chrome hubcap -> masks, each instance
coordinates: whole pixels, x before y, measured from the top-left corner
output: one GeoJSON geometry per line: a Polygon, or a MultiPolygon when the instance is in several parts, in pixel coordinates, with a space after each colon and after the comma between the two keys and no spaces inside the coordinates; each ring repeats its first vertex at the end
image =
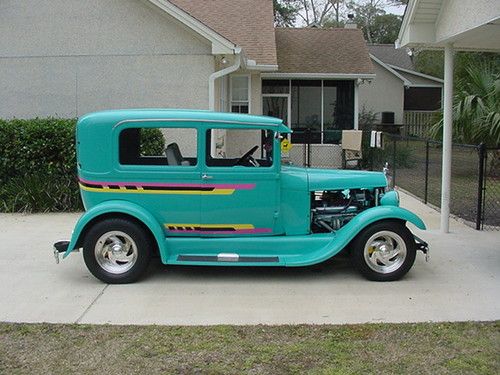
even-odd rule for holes
{"type": "Polygon", "coordinates": [[[95,257],[99,265],[106,271],[113,274],[121,274],[126,272],[132,268],[137,261],[138,251],[135,243],[130,236],[123,232],[119,231],[111,231],[102,235],[98,240],[95,246],[95,257]]]}
{"type": "Polygon", "coordinates": [[[404,240],[396,233],[389,231],[380,231],[371,236],[367,242],[364,249],[364,258],[368,266],[373,270],[379,273],[390,273],[395,271],[400,268],[406,258],[407,250],[404,240]]]}

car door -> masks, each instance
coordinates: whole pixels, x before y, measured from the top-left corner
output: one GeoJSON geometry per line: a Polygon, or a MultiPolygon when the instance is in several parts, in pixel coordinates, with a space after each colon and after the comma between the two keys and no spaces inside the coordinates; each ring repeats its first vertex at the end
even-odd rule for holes
{"type": "Polygon", "coordinates": [[[136,122],[122,127],[119,134],[119,159],[117,164],[121,182],[107,184],[111,187],[117,187],[112,191],[120,193],[119,197],[135,203],[152,213],[163,227],[167,236],[198,236],[198,232],[194,228],[200,221],[201,166],[197,153],[199,146],[198,132],[196,128],[187,126],[183,124],[141,123],[136,122]]]}
{"type": "Polygon", "coordinates": [[[223,139],[217,142],[223,145],[222,149],[215,152],[211,146],[214,130],[210,129],[205,132],[205,158],[202,168],[202,186],[206,188],[201,193],[201,220],[199,231],[202,236],[264,236],[276,234],[276,223],[278,218],[279,186],[279,167],[273,160],[279,160],[273,155],[280,150],[275,150],[273,132],[260,129],[222,129],[223,139]],[[253,155],[259,166],[246,162],[237,163],[241,156],[256,146],[258,146],[253,155]]]}

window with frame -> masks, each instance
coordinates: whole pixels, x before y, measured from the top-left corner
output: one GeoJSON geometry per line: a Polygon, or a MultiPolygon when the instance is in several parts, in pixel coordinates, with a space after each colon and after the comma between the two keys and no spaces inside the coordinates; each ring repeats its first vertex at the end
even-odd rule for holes
{"type": "Polygon", "coordinates": [[[136,127],[123,129],[119,135],[119,162],[123,165],[153,165],[176,166],[193,166],[197,165],[197,130],[194,128],[179,128],[161,127],[149,128],[143,127],[136,127]]]}
{"type": "MultiPolygon", "coordinates": [[[[263,79],[262,84],[263,97],[274,94],[290,94],[290,106],[291,128],[295,131],[292,135],[292,142],[297,143],[331,143],[336,144],[340,143],[342,130],[354,128],[354,80],[293,80],[263,79]],[[305,130],[309,129],[310,133],[305,130]]],[[[269,104],[264,101],[264,105],[269,104]]]]}
{"type": "Polygon", "coordinates": [[[249,113],[250,109],[250,76],[246,75],[236,75],[231,77],[230,83],[231,101],[231,112],[238,113],[249,113]]]}
{"type": "Polygon", "coordinates": [[[273,164],[273,157],[274,139],[276,133],[270,130],[254,129],[212,129],[207,130],[206,143],[207,141],[206,153],[206,164],[210,167],[233,167],[237,166],[252,167],[271,167],[273,164]],[[217,147],[211,147],[212,143],[213,138],[217,147]]]}

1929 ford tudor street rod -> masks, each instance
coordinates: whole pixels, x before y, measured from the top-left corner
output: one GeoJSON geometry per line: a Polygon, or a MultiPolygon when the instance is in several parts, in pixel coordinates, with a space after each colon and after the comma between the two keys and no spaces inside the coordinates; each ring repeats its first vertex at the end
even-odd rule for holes
{"type": "Polygon", "coordinates": [[[185,110],[118,110],[95,113],[84,116],[78,121],[76,135],[78,176],[81,193],[86,211],[77,223],[70,241],[60,241],[54,244],[56,260],[82,248],[86,265],[94,276],[107,283],[126,283],[135,281],[144,273],[152,256],[159,255],[164,264],[181,265],[268,266],[306,266],[323,262],[344,250],[349,253],[357,269],[368,279],[382,281],[396,280],[406,274],[413,265],[417,250],[428,251],[427,244],[413,235],[405,224],[409,222],[424,230],[425,224],[414,214],[400,207],[397,191],[387,191],[387,181],[384,173],[348,170],[309,169],[281,164],[280,141],[292,132],[278,119],[270,117],[185,110]]]}

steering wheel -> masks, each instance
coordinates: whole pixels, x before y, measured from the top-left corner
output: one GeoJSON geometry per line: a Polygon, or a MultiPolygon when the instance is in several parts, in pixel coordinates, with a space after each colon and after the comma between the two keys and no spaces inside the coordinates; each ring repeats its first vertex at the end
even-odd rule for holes
{"type": "Polygon", "coordinates": [[[252,156],[259,147],[260,146],[256,145],[253,147],[242,156],[239,158],[235,164],[236,165],[253,166],[258,167],[259,165],[252,156]]]}

